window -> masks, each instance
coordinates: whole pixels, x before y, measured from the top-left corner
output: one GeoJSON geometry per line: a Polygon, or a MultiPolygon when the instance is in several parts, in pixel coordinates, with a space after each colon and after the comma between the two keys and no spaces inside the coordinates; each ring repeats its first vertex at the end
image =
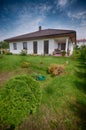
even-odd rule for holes
{"type": "Polygon", "coordinates": [[[23,49],[27,50],[27,42],[23,42],[23,49]]]}
{"type": "Polygon", "coordinates": [[[13,49],[16,50],[17,50],[17,43],[13,43],[13,49]]]}
{"type": "Polygon", "coordinates": [[[61,50],[65,50],[66,43],[65,45],[65,43],[61,43],[61,50]]]}

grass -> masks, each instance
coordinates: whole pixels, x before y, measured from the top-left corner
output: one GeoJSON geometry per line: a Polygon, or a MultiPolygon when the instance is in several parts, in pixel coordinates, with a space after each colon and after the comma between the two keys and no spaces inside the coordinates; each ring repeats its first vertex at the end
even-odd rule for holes
{"type": "Polygon", "coordinates": [[[25,73],[32,76],[34,74],[41,74],[46,76],[46,80],[44,81],[38,81],[40,84],[42,91],[42,99],[41,104],[37,111],[34,115],[32,115],[23,123],[17,128],[20,130],[85,130],[86,128],[86,95],[84,92],[77,88],[75,82],[77,79],[76,75],[75,74],[75,69],[77,62],[69,57],[62,57],[42,56],[22,56],[14,55],[10,55],[8,56],[4,56],[1,58],[0,59],[0,87],[2,87],[5,82],[13,76],[20,74],[24,74],[25,73]],[[47,73],[47,69],[50,64],[53,64],[51,63],[64,64],[65,66],[65,74],[61,75],[57,77],[53,77],[49,74],[47,73]],[[30,63],[30,64],[28,68],[21,68],[21,63],[25,61],[30,63]]]}

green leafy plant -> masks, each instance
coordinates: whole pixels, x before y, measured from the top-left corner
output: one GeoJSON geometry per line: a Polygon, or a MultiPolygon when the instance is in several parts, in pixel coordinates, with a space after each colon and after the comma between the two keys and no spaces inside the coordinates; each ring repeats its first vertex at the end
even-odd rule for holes
{"type": "Polygon", "coordinates": [[[72,53],[71,58],[76,59],[77,59],[80,54],[80,49],[77,45],[74,47],[73,54],[72,53]]]}
{"type": "Polygon", "coordinates": [[[79,55],[77,57],[78,62],[76,74],[78,78],[78,82],[77,80],[76,84],[78,87],[79,88],[85,92],[86,94],[86,46],[81,46],[79,51],[79,55]]]}
{"type": "Polygon", "coordinates": [[[62,51],[61,52],[62,56],[65,56],[66,55],[66,51],[64,50],[62,51]]]}
{"type": "Polygon", "coordinates": [[[28,116],[30,114],[34,113],[36,110],[37,106],[39,106],[41,99],[41,90],[39,85],[38,82],[37,82],[30,77],[27,77],[27,75],[22,75],[20,76],[21,75],[17,76],[16,77],[9,80],[0,92],[0,125],[5,126],[9,128],[13,126],[14,128],[24,121],[28,116]]]}
{"type": "Polygon", "coordinates": [[[20,53],[21,56],[26,56],[27,54],[27,50],[22,50],[20,53]]]}

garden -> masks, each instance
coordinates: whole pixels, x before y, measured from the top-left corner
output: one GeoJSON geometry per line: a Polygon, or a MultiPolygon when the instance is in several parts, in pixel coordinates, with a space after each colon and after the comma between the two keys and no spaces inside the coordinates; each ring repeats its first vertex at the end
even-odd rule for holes
{"type": "MultiPolygon", "coordinates": [[[[28,56],[14,55],[0,55],[0,130],[10,129],[21,130],[85,130],[86,128],[86,91],[85,87],[86,83],[85,84],[86,68],[86,64],[79,64],[79,62],[77,59],[75,52],[74,51],[74,56],[69,57],[39,56],[35,56],[26,55],[28,56]],[[42,76],[42,81],[41,79],[42,76]]],[[[84,56],[84,60],[80,61],[80,63],[84,63],[86,59],[84,56]]],[[[83,56],[83,51],[81,53],[83,56]]]]}

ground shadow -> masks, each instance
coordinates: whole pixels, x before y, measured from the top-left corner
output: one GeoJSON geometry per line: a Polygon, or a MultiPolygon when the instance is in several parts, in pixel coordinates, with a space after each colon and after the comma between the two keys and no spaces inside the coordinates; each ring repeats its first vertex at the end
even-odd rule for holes
{"type": "Polygon", "coordinates": [[[77,68],[75,71],[75,75],[77,78],[74,82],[75,86],[80,90],[82,90],[85,94],[86,92],[86,63],[83,61],[84,62],[80,61],[79,60],[79,64],[75,67],[77,68]]]}
{"type": "Polygon", "coordinates": [[[70,104],[69,108],[70,106],[70,108],[78,118],[79,120],[78,122],[77,120],[77,125],[79,130],[86,130],[86,104],[82,103],[81,101],[77,100],[76,104],[70,104]]]}

